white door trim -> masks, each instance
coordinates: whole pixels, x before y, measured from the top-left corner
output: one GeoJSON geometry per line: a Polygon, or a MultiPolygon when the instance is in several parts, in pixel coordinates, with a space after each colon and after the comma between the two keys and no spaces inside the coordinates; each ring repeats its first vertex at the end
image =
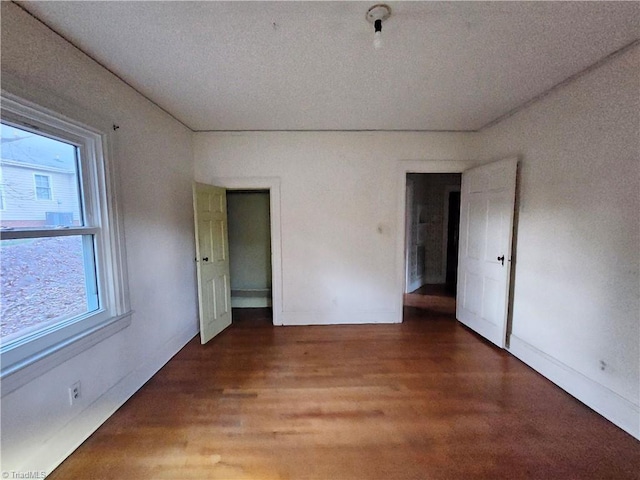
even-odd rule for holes
{"type": "Polygon", "coordinates": [[[465,160],[460,161],[446,160],[400,160],[397,165],[396,176],[398,197],[397,198],[397,211],[396,218],[399,223],[396,229],[396,291],[398,292],[395,297],[396,301],[395,309],[399,324],[403,319],[403,298],[406,287],[406,251],[405,225],[406,213],[406,175],[409,173],[461,173],[468,169],[481,164],[477,161],[465,160]]]}
{"type": "Polygon", "coordinates": [[[269,190],[270,196],[270,217],[272,280],[272,301],[273,325],[283,325],[282,314],[283,310],[282,287],[282,254],[281,231],[281,181],[279,177],[216,177],[214,178],[206,179],[206,182],[223,187],[229,190],[239,189],[244,190],[269,190]]]}

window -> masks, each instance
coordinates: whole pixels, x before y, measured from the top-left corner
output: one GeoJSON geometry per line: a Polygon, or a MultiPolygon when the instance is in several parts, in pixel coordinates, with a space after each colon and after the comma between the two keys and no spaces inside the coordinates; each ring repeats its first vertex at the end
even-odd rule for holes
{"type": "Polygon", "coordinates": [[[113,195],[107,195],[107,187],[113,187],[105,154],[106,134],[9,95],[3,93],[0,132],[2,138],[0,162],[2,169],[3,210],[0,219],[0,267],[1,273],[0,298],[0,352],[2,363],[2,379],[88,337],[100,338],[99,333],[128,315],[126,284],[123,277],[124,259],[113,195]],[[56,184],[56,199],[51,189],[56,184]]]}
{"type": "Polygon", "coordinates": [[[4,190],[4,186],[2,173],[2,169],[0,166],[0,211],[4,210],[5,209],[4,190]]]}
{"type": "Polygon", "coordinates": [[[46,175],[42,175],[34,174],[36,191],[36,196],[37,200],[52,200],[52,196],[50,184],[50,177],[46,175]]]}

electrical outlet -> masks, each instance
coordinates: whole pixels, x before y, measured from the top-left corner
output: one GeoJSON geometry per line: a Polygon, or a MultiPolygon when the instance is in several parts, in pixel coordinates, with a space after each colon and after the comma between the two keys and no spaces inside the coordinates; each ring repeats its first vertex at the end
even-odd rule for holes
{"type": "Polygon", "coordinates": [[[70,405],[73,405],[72,406],[81,398],[80,380],[69,387],[69,397],[70,405]]]}

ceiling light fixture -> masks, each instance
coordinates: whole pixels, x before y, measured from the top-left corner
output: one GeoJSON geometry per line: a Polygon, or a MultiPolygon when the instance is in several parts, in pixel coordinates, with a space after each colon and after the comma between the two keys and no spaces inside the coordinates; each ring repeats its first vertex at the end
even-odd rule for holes
{"type": "Polygon", "coordinates": [[[368,9],[366,17],[369,22],[373,23],[374,27],[374,40],[373,44],[375,49],[380,49],[382,45],[382,39],[381,34],[383,21],[387,19],[391,14],[391,10],[389,6],[385,4],[376,4],[368,9]]]}

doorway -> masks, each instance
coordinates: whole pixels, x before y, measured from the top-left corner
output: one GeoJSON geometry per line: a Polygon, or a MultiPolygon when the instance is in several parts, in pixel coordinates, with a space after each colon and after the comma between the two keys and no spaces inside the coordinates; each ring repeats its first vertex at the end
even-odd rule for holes
{"type": "Polygon", "coordinates": [[[228,239],[229,243],[231,305],[234,319],[257,314],[262,318],[272,318],[272,264],[270,202],[270,192],[264,188],[254,190],[227,190],[228,239]]]}
{"type": "Polygon", "coordinates": [[[406,173],[405,224],[405,289],[403,301],[404,306],[433,310],[440,313],[455,314],[455,302],[457,275],[461,173],[406,173]]]}
{"type": "Polygon", "coordinates": [[[278,326],[283,325],[282,316],[282,252],[281,229],[281,180],[277,177],[214,177],[206,180],[208,184],[220,186],[228,191],[269,191],[269,199],[270,236],[271,256],[271,301],[272,305],[270,315],[272,319],[272,324],[278,326]]]}

